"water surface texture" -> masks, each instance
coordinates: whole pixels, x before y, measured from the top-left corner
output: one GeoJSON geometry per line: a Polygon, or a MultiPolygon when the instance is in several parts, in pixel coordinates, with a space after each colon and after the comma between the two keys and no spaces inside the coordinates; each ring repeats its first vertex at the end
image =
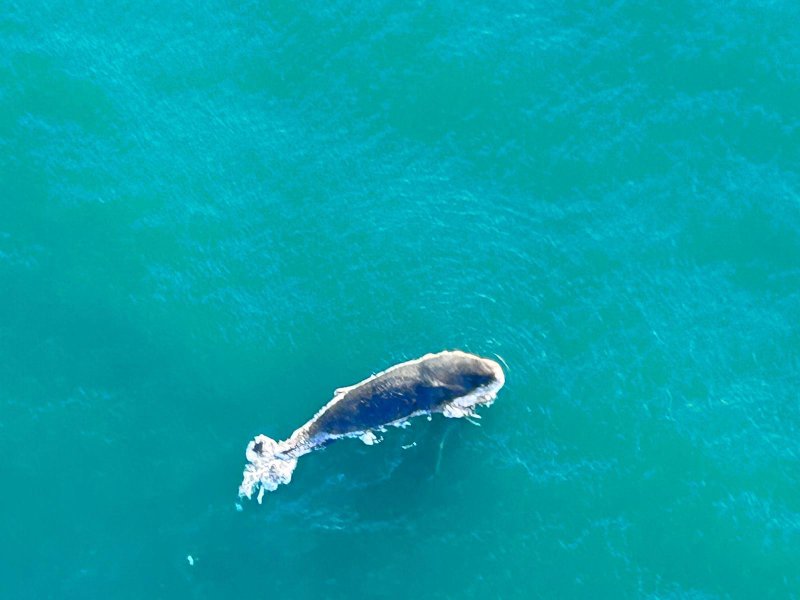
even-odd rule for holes
{"type": "Polygon", "coordinates": [[[0,9],[0,587],[1,598],[798,598],[800,590],[800,7],[797,2],[462,2],[111,2],[6,0],[0,9]],[[463,420],[421,419],[372,448],[348,439],[301,461],[290,485],[236,510],[246,443],[257,433],[284,439],[343,387],[398,362],[452,347],[505,360],[507,383],[478,428],[463,420]]]}

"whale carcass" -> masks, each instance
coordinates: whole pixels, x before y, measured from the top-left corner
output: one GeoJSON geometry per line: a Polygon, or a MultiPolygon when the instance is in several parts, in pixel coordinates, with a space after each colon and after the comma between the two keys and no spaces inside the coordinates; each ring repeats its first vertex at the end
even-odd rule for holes
{"type": "Polygon", "coordinates": [[[311,419],[285,440],[278,442],[264,435],[258,435],[246,447],[247,462],[238,496],[250,498],[257,491],[259,504],[265,491],[273,491],[281,484],[289,483],[298,458],[341,438],[356,437],[368,445],[378,441],[375,431],[383,431],[386,426],[403,426],[411,417],[439,413],[451,418],[476,416],[475,407],[491,405],[505,380],[502,368],[493,360],[460,351],[445,351],[395,365],[352,386],[337,389],[332,399],[311,419]]]}

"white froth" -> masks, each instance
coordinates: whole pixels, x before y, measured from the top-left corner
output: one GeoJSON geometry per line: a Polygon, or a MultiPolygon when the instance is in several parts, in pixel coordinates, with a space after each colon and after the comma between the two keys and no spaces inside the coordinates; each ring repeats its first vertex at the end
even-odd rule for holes
{"type": "Polygon", "coordinates": [[[261,503],[265,491],[274,491],[280,484],[289,484],[292,474],[298,459],[287,454],[288,448],[286,442],[277,442],[263,435],[259,435],[247,445],[246,455],[249,461],[244,470],[242,483],[239,489],[239,496],[250,499],[255,491],[258,490],[257,502],[261,503]],[[256,451],[255,445],[261,443],[261,452],[256,451]]]}
{"type": "Polygon", "coordinates": [[[383,439],[378,437],[371,431],[367,429],[360,437],[361,441],[366,445],[373,445],[379,443],[383,439]]]}

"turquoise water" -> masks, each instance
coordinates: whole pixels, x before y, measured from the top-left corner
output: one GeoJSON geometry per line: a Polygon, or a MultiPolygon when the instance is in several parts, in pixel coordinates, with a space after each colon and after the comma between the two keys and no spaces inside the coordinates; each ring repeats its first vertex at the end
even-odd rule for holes
{"type": "Polygon", "coordinates": [[[0,598],[354,598],[800,598],[800,84],[800,5],[792,2],[670,3],[514,2],[348,3],[326,2],[11,2],[0,16],[0,598]],[[373,448],[348,440],[301,460],[291,485],[236,511],[245,444],[256,433],[285,438],[331,397],[332,391],[397,362],[449,347],[505,359],[508,383],[478,429],[465,421],[419,420],[373,448]]]}

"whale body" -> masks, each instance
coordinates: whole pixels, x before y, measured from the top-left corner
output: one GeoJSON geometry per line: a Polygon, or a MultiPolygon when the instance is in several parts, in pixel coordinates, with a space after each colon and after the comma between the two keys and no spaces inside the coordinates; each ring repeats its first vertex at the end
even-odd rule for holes
{"type": "Polygon", "coordinates": [[[274,491],[281,484],[289,483],[298,458],[341,438],[356,437],[370,445],[380,440],[374,433],[384,431],[387,426],[405,426],[411,417],[440,413],[449,418],[478,416],[475,411],[478,406],[490,406],[506,380],[502,368],[493,360],[460,351],[444,351],[395,365],[354,385],[335,390],[333,398],[306,423],[295,431],[288,439],[278,442],[264,435],[258,435],[246,447],[247,462],[238,496],[250,498],[257,491],[259,504],[265,491],[274,491]]]}

